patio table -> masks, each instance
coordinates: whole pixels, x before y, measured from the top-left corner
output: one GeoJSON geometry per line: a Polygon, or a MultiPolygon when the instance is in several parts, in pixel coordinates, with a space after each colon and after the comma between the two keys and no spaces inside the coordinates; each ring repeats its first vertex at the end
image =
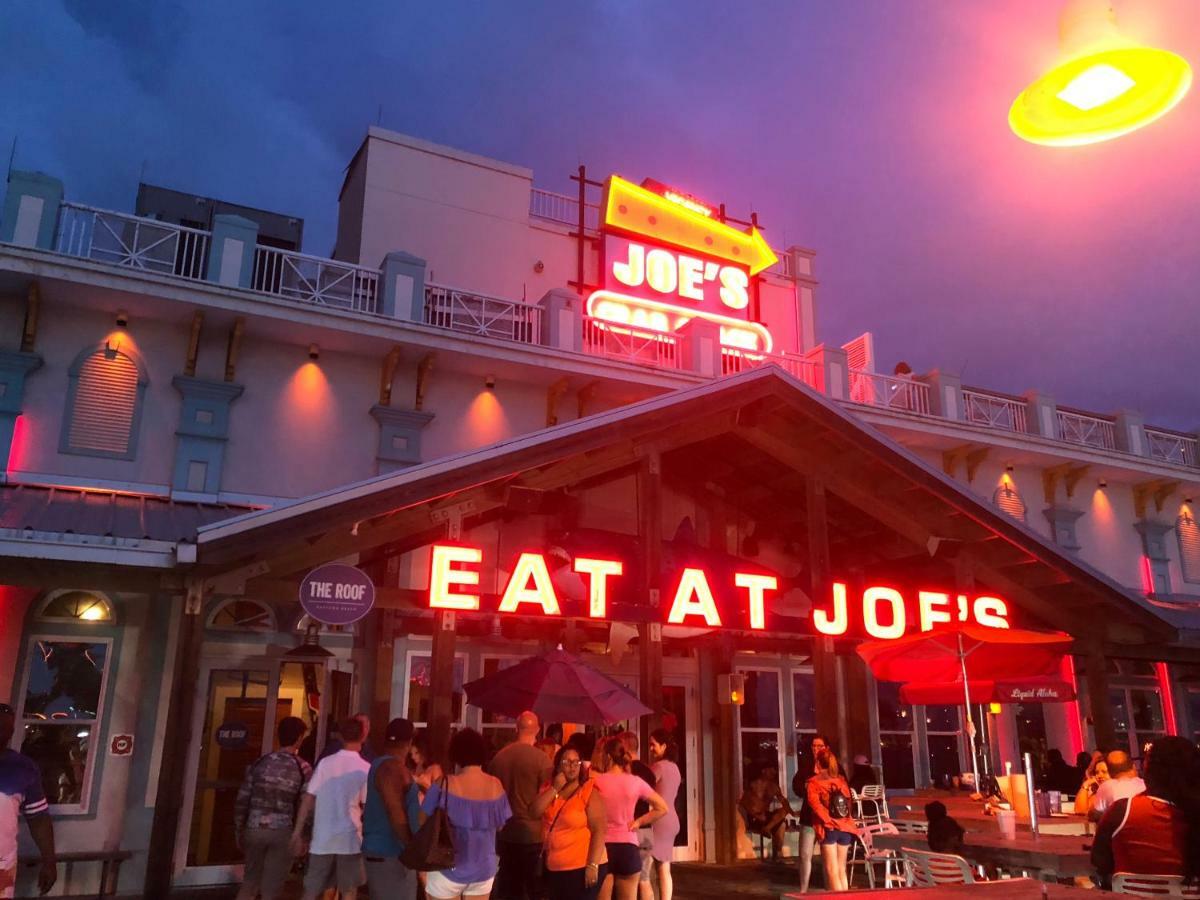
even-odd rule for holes
{"type": "MultiPolygon", "coordinates": [[[[852,890],[841,895],[859,900],[965,900],[969,897],[980,899],[980,893],[986,896],[986,900],[1036,900],[1044,896],[1052,900],[1093,900],[1097,896],[1095,891],[1067,885],[1050,884],[1029,878],[1014,878],[960,885],[944,885],[932,888],[921,887],[861,890],[852,890]]],[[[781,900],[808,900],[807,895],[791,893],[782,895],[781,900]]]]}
{"type": "MultiPolygon", "coordinates": [[[[994,866],[1007,871],[1025,871],[1065,878],[1094,874],[1090,860],[1090,839],[1079,835],[1065,835],[1018,833],[1014,839],[1007,839],[998,832],[967,831],[964,836],[963,856],[973,863],[994,866]]],[[[925,836],[910,834],[878,834],[872,837],[875,847],[900,851],[906,846],[927,851],[928,847],[925,836]]]]}

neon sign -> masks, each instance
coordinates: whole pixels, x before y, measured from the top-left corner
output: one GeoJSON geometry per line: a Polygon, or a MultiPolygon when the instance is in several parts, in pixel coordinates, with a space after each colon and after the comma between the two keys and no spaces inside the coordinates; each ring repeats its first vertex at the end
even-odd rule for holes
{"type": "MultiPolygon", "coordinates": [[[[745,610],[740,620],[753,630],[766,630],[769,601],[781,589],[778,577],[761,571],[734,571],[731,578],[714,579],[701,566],[685,566],[665,592],[665,623],[720,628],[731,618],[730,601],[745,610]]],[[[1008,605],[1003,599],[989,596],[970,597],[929,590],[917,591],[915,612],[910,611],[905,596],[893,587],[871,586],[864,589],[860,604],[855,604],[865,634],[876,639],[896,639],[912,631],[931,631],[943,624],[965,621],[989,628],[1009,628],[1008,605]]],[[[431,550],[428,604],[431,609],[459,611],[484,611],[480,586],[483,551],[479,547],[457,544],[434,544],[431,550]]],[[[497,613],[563,617],[563,606],[546,556],[538,552],[520,552],[494,609],[497,613]]],[[[587,588],[587,618],[608,620],[613,589],[626,571],[621,560],[577,555],[570,569],[584,580],[587,588]]],[[[834,582],[830,608],[812,610],[812,626],[821,635],[840,637],[851,631],[851,609],[846,584],[834,582]]]]}

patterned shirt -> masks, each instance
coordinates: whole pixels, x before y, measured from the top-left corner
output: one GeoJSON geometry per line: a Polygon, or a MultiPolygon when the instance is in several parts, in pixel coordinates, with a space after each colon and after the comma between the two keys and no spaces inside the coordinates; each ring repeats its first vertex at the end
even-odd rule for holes
{"type": "Polygon", "coordinates": [[[247,829],[289,829],[293,827],[298,798],[312,775],[312,767],[297,755],[285,750],[279,750],[262,757],[249,768],[237,796],[235,807],[235,826],[239,836],[247,829]]]}
{"type": "MultiPolygon", "coordinates": [[[[35,762],[27,756],[10,749],[2,749],[0,753],[0,873],[16,866],[17,845],[18,811],[28,818],[48,813],[48,805],[43,789],[40,772],[35,762]]],[[[0,886],[4,881],[0,877],[0,886]]]]}

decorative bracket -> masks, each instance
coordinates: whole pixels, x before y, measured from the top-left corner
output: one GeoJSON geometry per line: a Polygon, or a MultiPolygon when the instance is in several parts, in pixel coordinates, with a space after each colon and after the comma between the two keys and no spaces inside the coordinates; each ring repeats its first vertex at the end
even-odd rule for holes
{"type": "Polygon", "coordinates": [[[414,405],[414,409],[418,411],[422,411],[428,378],[434,362],[435,354],[429,352],[418,362],[414,405]]]}
{"type": "Polygon", "coordinates": [[[225,382],[233,382],[236,377],[236,368],[240,352],[241,341],[245,327],[245,318],[240,316],[235,319],[233,326],[230,331],[228,340],[225,370],[225,382]]]}
{"type": "Polygon", "coordinates": [[[1073,499],[1075,489],[1090,467],[1086,465],[1076,466],[1067,463],[1044,469],[1042,475],[1044,494],[1046,503],[1051,506],[1055,505],[1058,480],[1062,480],[1068,500],[1073,499]]]}
{"type": "Polygon", "coordinates": [[[386,407],[391,405],[392,389],[395,372],[401,356],[401,349],[398,345],[389,350],[382,363],[379,399],[379,405],[386,407]]]}
{"type": "Polygon", "coordinates": [[[1178,489],[1180,482],[1157,479],[1133,485],[1133,491],[1136,517],[1140,519],[1145,518],[1147,500],[1153,499],[1156,511],[1161,513],[1168,498],[1178,489]]]}
{"type": "Polygon", "coordinates": [[[983,446],[971,444],[967,444],[944,451],[942,455],[944,472],[951,477],[955,477],[959,463],[964,463],[968,484],[973,483],[979,467],[986,458],[990,448],[983,446]]]}
{"type": "Polygon", "coordinates": [[[559,399],[566,393],[569,384],[568,379],[564,377],[559,379],[550,385],[547,392],[547,400],[546,427],[551,427],[558,424],[557,406],[559,399]]]}
{"type": "MultiPolygon", "coordinates": [[[[198,310],[194,312],[190,331],[183,375],[191,378],[195,378],[199,343],[204,317],[203,311],[198,310]]],[[[227,377],[227,381],[232,380],[227,377]]]]}
{"type": "Polygon", "coordinates": [[[26,306],[20,350],[27,353],[33,351],[36,341],[39,314],[40,310],[40,289],[38,283],[35,281],[30,283],[27,294],[26,306]]]}

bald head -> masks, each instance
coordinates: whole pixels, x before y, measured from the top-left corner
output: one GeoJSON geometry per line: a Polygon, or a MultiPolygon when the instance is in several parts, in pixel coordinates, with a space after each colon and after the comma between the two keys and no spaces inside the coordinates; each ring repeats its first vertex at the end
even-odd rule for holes
{"type": "Polygon", "coordinates": [[[1110,751],[1105,758],[1110,777],[1115,778],[1128,778],[1136,775],[1132,761],[1128,753],[1121,751],[1110,751]]]}
{"type": "Polygon", "coordinates": [[[516,721],[518,739],[523,741],[532,743],[535,740],[540,729],[540,721],[536,713],[527,710],[519,715],[516,721]]]}

